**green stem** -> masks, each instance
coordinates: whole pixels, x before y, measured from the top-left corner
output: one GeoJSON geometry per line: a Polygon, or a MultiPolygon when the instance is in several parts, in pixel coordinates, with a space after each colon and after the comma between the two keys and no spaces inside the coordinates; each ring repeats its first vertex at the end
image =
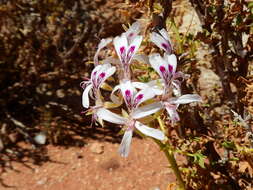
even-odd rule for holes
{"type": "MultiPolygon", "coordinates": [[[[179,190],[185,190],[185,185],[181,175],[181,173],[179,169],[176,161],[174,155],[173,151],[171,147],[168,142],[165,144],[158,140],[154,139],[154,141],[158,144],[160,148],[164,153],[166,155],[167,159],[168,160],[173,171],[177,179],[178,187],[179,185],[179,190]]],[[[157,118],[157,119],[162,130],[166,129],[164,123],[160,117],[157,118]]]]}

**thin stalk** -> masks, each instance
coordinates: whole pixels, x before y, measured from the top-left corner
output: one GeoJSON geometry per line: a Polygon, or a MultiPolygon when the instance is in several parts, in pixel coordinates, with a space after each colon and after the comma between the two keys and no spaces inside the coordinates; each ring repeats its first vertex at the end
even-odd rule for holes
{"type": "MultiPolygon", "coordinates": [[[[166,144],[165,144],[158,140],[154,139],[154,141],[158,144],[160,148],[164,153],[177,179],[177,181],[179,188],[178,190],[185,190],[185,184],[182,178],[181,173],[179,169],[176,161],[174,155],[174,153],[169,143],[167,141],[166,144]]],[[[162,130],[165,129],[165,126],[163,121],[159,116],[157,119],[162,130]]]]}

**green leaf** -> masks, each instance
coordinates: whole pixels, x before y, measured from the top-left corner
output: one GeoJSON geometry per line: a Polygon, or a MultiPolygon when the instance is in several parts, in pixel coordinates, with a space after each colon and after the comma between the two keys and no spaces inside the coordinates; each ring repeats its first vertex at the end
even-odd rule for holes
{"type": "Polygon", "coordinates": [[[199,151],[193,154],[189,153],[187,155],[191,157],[193,157],[194,160],[192,161],[197,164],[202,168],[205,168],[204,161],[206,157],[206,156],[201,153],[201,151],[199,151]]]}
{"type": "Polygon", "coordinates": [[[236,147],[234,143],[235,142],[228,141],[224,141],[222,144],[223,147],[227,149],[233,150],[237,148],[236,147]]]}

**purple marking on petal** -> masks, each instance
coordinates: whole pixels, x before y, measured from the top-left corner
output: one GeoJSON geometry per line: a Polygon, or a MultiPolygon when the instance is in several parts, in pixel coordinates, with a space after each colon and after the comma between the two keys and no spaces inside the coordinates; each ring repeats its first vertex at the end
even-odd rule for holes
{"type": "Polygon", "coordinates": [[[173,71],[173,67],[174,66],[170,65],[168,67],[170,73],[174,72],[173,71]]]}
{"type": "Polygon", "coordinates": [[[131,92],[130,90],[126,90],[125,93],[125,99],[127,106],[127,107],[131,109],[132,107],[132,102],[131,97],[132,99],[131,92]]]}
{"type": "Polygon", "coordinates": [[[96,76],[97,72],[96,70],[93,74],[93,76],[96,76]]]}
{"type": "Polygon", "coordinates": [[[139,100],[140,100],[145,96],[143,94],[139,94],[136,99],[139,100]]]}
{"type": "Polygon", "coordinates": [[[125,50],[125,47],[123,46],[121,47],[120,48],[120,53],[123,54],[125,50]]]}
{"type": "Polygon", "coordinates": [[[162,43],[162,45],[161,43],[162,47],[166,49],[167,51],[169,47],[168,44],[162,43]]]}
{"type": "Polygon", "coordinates": [[[105,78],[106,73],[105,72],[101,72],[103,73],[100,73],[96,80],[94,80],[94,86],[95,88],[99,88],[100,85],[103,80],[104,76],[105,78]]]}
{"type": "Polygon", "coordinates": [[[137,105],[141,100],[144,96],[144,94],[139,94],[134,101],[134,103],[133,107],[136,107],[137,105]]]}
{"type": "Polygon", "coordinates": [[[127,36],[130,37],[131,37],[135,34],[133,33],[131,33],[127,36]]]}
{"type": "Polygon", "coordinates": [[[166,83],[169,81],[169,74],[167,70],[166,70],[164,66],[160,66],[159,69],[161,71],[162,75],[163,78],[166,83]]]}
{"type": "Polygon", "coordinates": [[[101,72],[103,73],[100,73],[99,77],[102,78],[104,78],[106,74],[104,73],[106,72],[101,72]]]}
{"type": "Polygon", "coordinates": [[[131,46],[129,50],[132,54],[133,53],[135,49],[135,46],[131,46]]]}
{"type": "Polygon", "coordinates": [[[131,94],[130,90],[126,90],[125,93],[126,97],[132,96],[131,95],[131,94]]]}
{"type": "Polygon", "coordinates": [[[160,66],[159,69],[163,74],[166,70],[164,66],[160,66]]]}
{"type": "Polygon", "coordinates": [[[96,77],[97,71],[95,71],[91,77],[91,79],[94,86],[96,82],[96,77]]]}

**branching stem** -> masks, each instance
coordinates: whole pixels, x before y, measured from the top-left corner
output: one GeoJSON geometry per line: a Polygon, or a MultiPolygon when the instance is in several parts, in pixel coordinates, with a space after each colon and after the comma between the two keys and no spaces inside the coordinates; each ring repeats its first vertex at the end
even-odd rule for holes
{"type": "MultiPolygon", "coordinates": [[[[185,190],[185,184],[182,178],[181,173],[178,167],[177,163],[175,159],[173,150],[168,142],[168,140],[166,143],[162,143],[161,141],[154,139],[154,141],[158,144],[160,148],[164,153],[167,158],[168,161],[177,179],[178,186],[179,186],[178,190],[185,190]]],[[[165,129],[165,126],[163,121],[159,116],[157,119],[161,128],[161,129],[165,129]]]]}

